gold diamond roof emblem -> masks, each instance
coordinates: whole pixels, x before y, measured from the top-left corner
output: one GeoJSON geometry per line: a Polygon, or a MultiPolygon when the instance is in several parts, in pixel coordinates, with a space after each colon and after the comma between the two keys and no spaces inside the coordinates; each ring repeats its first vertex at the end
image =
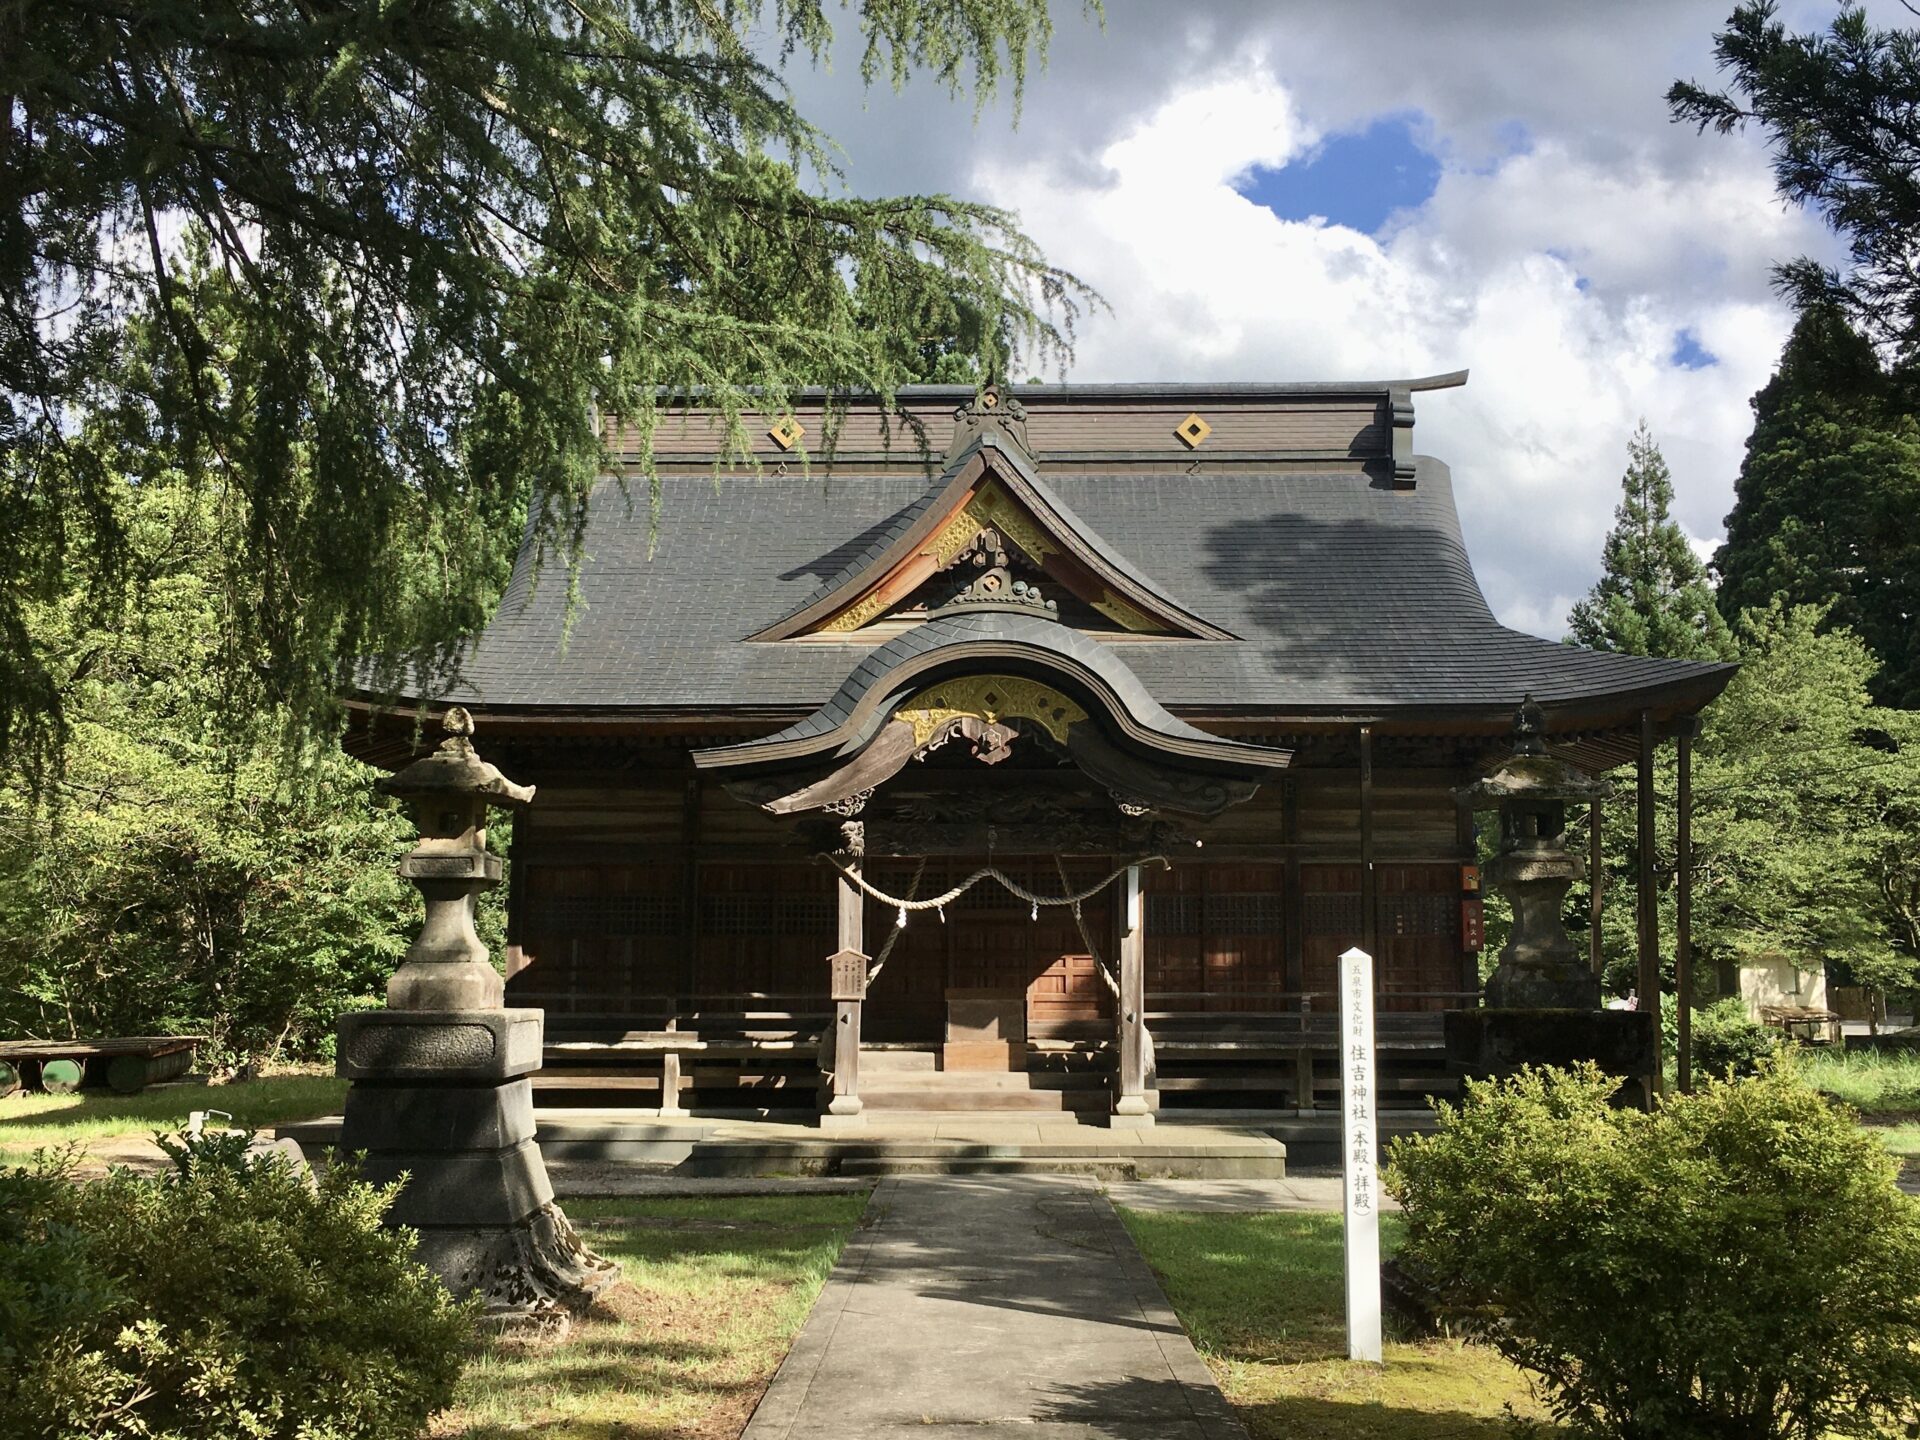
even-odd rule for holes
{"type": "Polygon", "coordinates": [[[806,433],[805,428],[791,416],[782,418],[768,430],[768,435],[782,451],[790,451],[806,433]]]}
{"type": "Polygon", "coordinates": [[[1197,413],[1192,413],[1176,427],[1175,434],[1189,449],[1196,448],[1204,442],[1212,432],[1212,426],[1197,413]]]}

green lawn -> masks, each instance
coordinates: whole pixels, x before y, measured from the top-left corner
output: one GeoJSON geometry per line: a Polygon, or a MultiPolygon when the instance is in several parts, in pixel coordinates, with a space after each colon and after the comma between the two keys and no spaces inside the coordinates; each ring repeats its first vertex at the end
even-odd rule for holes
{"type": "Polygon", "coordinates": [[[39,1148],[128,1137],[145,1137],[157,1130],[176,1131],[184,1127],[192,1110],[219,1110],[232,1114],[235,1125],[257,1128],[339,1112],[347,1083],[328,1076],[288,1075],[216,1086],[178,1085],[156,1087],[129,1097],[96,1090],[60,1095],[22,1092],[0,1099],[0,1151],[24,1152],[39,1148]]]}
{"type": "MultiPolygon", "coordinates": [[[[1193,1341],[1256,1440],[1509,1440],[1509,1413],[1544,1422],[1547,1413],[1533,1400],[1523,1373],[1487,1348],[1448,1340],[1386,1344],[1384,1368],[1346,1361],[1341,1220],[1334,1214],[1268,1213],[1236,1215],[1123,1211],[1120,1215],[1161,1281],[1193,1341]]],[[[1398,1217],[1384,1217],[1383,1243],[1389,1250],[1398,1242],[1398,1217]]]]}
{"type": "Polygon", "coordinates": [[[1920,1116],[1920,1053],[1808,1049],[1798,1058],[1798,1071],[1812,1087],[1863,1112],[1867,1116],[1920,1116]]]}
{"type": "Polygon", "coordinates": [[[582,1321],[564,1343],[484,1341],[463,1377],[454,1409],[438,1418],[431,1431],[436,1440],[493,1440],[534,1434],[546,1440],[607,1440],[670,1435],[735,1440],[797,1333],[866,1203],[865,1194],[569,1201],[565,1210],[594,1250],[621,1265],[625,1279],[601,1314],[582,1321]]]}

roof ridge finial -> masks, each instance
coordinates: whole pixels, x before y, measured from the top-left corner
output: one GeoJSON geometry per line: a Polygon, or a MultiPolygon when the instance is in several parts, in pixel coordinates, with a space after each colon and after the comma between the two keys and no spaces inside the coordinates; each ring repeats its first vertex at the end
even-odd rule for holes
{"type": "Polygon", "coordinates": [[[1028,463],[1033,459],[1026,428],[1027,411],[1009,389],[997,381],[990,380],[980,388],[972,399],[954,411],[955,431],[947,453],[949,460],[977,441],[989,436],[1010,443],[1028,463]]]}

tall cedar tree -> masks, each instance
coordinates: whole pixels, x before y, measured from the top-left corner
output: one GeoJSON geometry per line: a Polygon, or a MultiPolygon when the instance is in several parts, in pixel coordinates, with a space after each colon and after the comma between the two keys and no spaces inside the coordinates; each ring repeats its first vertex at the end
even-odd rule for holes
{"type": "Polygon", "coordinates": [[[1732,84],[1721,90],[1682,80],[1667,95],[1672,118],[1725,134],[1755,122],[1771,145],[1777,190],[1785,200],[1815,207],[1848,247],[1850,264],[1845,274],[1805,256],[1776,267],[1777,283],[1803,306],[1832,303],[1876,342],[1910,360],[1920,345],[1920,51],[1920,31],[1872,27],[1859,4],[1844,5],[1824,33],[1791,34],[1777,19],[1774,0],[1744,0],[1715,39],[1715,59],[1732,84]]]}
{"type": "MultiPolygon", "coordinates": [[[[136,6],[0,2],[0,535],[0,759],[41,775],[59,759],[72,663],[35,645],[29,611],[60,599],[70,556],[85,551],[94,623],[112,621],[128,597],[118,458],[91,442],[90,417],[112,410],[182,457],[189,487],[218,485],[232,569],[270,582],[222,614],[234,691],[308,722],[329,713],[343,658],[382,650],[392,657],[376,683],[452,656],[452,638],[483,620],[530,495],[537,534],[561,555],[576,555],[585,499],[608,465],[605,417],[623,417],[647,477],[657,417],[697,390],[733,418],[731,442],[744,448],[743,405],[781,405],[803,383],[881,391],[933,367],[960,373],[1062,358],[1086,290],[1043,258],[1006,211],[945,196],[849,197],[824,140],[796,110],[778,66],[825,62],[832,38],[829,0],[470,0],[445,5],[366,0],[147,0],[136,6]],[[167,384],[147,387],[112,362],[124,319],[157,300],[172,361],[167,384]],[[182,258],[183,229],[208,236],[224,332],[209,334],[200,274],[182,258]]],[[[902,85],[916,71],[981,103],[1003,84],[1017,95],[1051,34],[1046,0],[858,0],[862,80],[902,85]]]]}
{"type": "Polygon", "coordinates": [[[1644,420],[1629,442],[1629,463],[1622,480],[1623,497],[1603,550],[1603,574],[1587,597],[1573,606],[1570,639],[1591,649],[1683,659],[1725,659],[1731,647],[1727,624],[1721,617],[1705,568],[1670,514],[1674,491],[1668,467],[1644,420]]]}
{"type": "Polygon", "coordinates": [[[1880,663],[1871,687],[1878,702],[1920,709],[1920,476],[1920,428],[1896,380],[1884,371],[1872,347],[1830,306],[1805,311],[1785,347],[1777,373],[1753,400],[1755,419],[1727,523],[1727,539],[1715,556],[1723,612],[1729,617],[1776,601],[1824,607],[1829,625],[1849,627],[1864,640],[1880,663]]]}

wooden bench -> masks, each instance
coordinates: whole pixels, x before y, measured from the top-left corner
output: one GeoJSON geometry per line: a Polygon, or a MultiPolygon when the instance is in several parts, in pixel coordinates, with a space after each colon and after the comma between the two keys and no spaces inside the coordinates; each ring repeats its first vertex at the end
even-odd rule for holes
{"type": "MultiPolygon", "coordinates": [[[[1273,1097],[1284,1108],[1306,1110],[1337,1103],[1340,1090],[1337,996],[1329,994],[1264,992],[1149,993],[1146,1023],[1153,1044],[1161,1092],[1211,1099],[1230,1094],[1273,1097]]],[[[1458,1081],[1445,1070],[1443,1011],[1431,1009],[1376,1010],[1376,1086],[1383,1107],[1423,1104],[1428,1096],[1458,1093],[1458,1081]]],[[[1438,992],[1382,997],[1382,1003],[1479,1003],[1477,993],[1438,992]]]]}
{"type": "Polygon", "coordinates": [[[1832,1010],[1814,1007],[1780,1006],[1766,1005],[1760,1009],[1762,1023],[1782,1031],[1787,1038],[1813,1043],[1843,1044],[1843,1024],[1841,1015],[1832,1010]]]}
{"type": "Polygon", "coordinates": [[[0,1095],[10,1094],[23,1085],[62,1094],[84,1086],[105,1086],[120,1094],[136,1094],[149,1084],[178,1077],[190,1070],[201,1036],[166,1036],[162,1037],[114,1037],[88,1041],[0,1041],[0,1095]]]}
{"type": "Polygon", "coordinates": [[[581,1098],[594,1092],[657,1093],[660,1114],[685,1115],[688,1092],[702,1092],[707,1099],[749,1097],[756,1105],[791,1094],[811,1103],[819,1082],[818,1039],[831,1020],[829,1003],[823,996],[759,996],[743,997],[636,997],[633,1010],[614,1015],[548,1014],[544,1069],[533,1079],[536,1091],[555,1098],[581,1098]]]}

